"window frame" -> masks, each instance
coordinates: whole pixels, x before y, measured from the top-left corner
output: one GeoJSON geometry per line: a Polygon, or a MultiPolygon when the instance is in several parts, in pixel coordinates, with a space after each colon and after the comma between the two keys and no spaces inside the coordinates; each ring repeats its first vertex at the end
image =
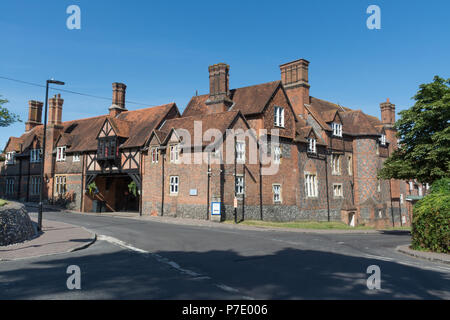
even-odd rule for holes
{"type": "Polygon", "coordinates": [[[170,176],[169,179],[169,191],[170,195],[178,195],[179,193],[179,187],[180,181],[179,176],[170,176]]]}
{"type": "Polygon", "coordinates": [[[67,192],[67,176],[63,175],[55,175],[55,195],[58,196],[62,196],[66,194],[67,192]],[[63,191],[65,192],[62,192],[63,191]]]}
{"type": "Polygon", "coordinates": [[[5,162],[6,165],[15,165],[16,163],[15,159],[16,155],[16,152],[14,151],[10,151],[12,152],[7,152],[5,162]]]}
{"type": "Polygon", "coordinates": [[[170,154],[170,162],[173,163],[179,163],[180,155],[180,148],[179,144],[173,144],[169,146],[170,154]]]}
{"type": "Polygon", "coordinates": [[[317,154],[317,140],[314,138],[308,138],[308,145],[307,152],[313,154],[317,154]]]}
{"type": "Polygon", "coordinates": [[[246,142],[244,141],[236,141],[236,145],[235,149],[236,155],[236,162],[241,163],[245,163],[246,159],[246,142]],[[238,146],[243,146],[242,148],[238,146]]]}
{"type": "Polygon", "coordinates": [[[281,164],[282,154],[282,152],[281,145],[278,144],[273,146],[273,160],[275,164],[281,164]]]}
{"type": "Polygon", "coordinates": [[[276,184],[272,184],[273,202],[274,204],[278,204],[282,203],[282,184],[280,183],[274,183],[276,184]],[[278,200],[276,200],[277,193],[276,191],[276,187],[278,187],[278,200]]]}
{"type": "Polygon", "coordinates": [[[157,164],[159,161],[159,148],[157,147],[152,147],[151,150],[151,163],[153,164],[157,164]]]}
{"type": "Polygon", "coordinates": [[[305,175],[305,193],[307,198],[318,198],[318,184],[317,173],[305,172],[304,177],[305,175]]]}
{"type": "Polygon", "coordinates": [[[332,125],[333,136],[338,137],[342,137],[343,135],[343,128],[342,124],[335,122],[333,122],[332,125]]]}
{"type": "Polygon", "coordinates": [[[340,154],[332,154],[331,157],[331,163],[332,175],[336,175],[337,176],[342,175],[341,161],[342,155],[340,154]],[[336,169],[336,165],[337,163],[337,167],[336,169]]]}
{"type": "Polygon", "coordinates": [[[243,175],[236,175],[235,178],[235,195],[237,196],[241,196],[245,195],[245,180],[243,175]]]}
{"type": "Polygon", "coordinates": [[[41,159],[42,149],[31,149],[30,152],[30,163],[40,163],[41,161],[41,159]]]}
{"type": "Polygon", "coordinates": [[[81,161],[80,157],[80,153],[74,153],[72,157],[72,161],[75,162],[79,162],[81,161]]]}
{"type": "Polygon", "coordinates": [[[274,126],[277,127],[284,128],[285,126],[285,108],[280,106],[274,106],[274,126]]]}
{"type": "Polygon", "coordinates": [[[62,147],[57,147],[57,152],[56,161],[58,162],[62,162],[66,161],[66,146],[60,146],[62,147]]]}
{"type": "Polygon", "coordinates": [[[344,196],[343,188],[343,184],[341,183],[334,183],[333,186],[333,194],[334,198],[343,198],[344,196]],[[336,190],[338,190],[339,191],[337,195],[336,190]]]}

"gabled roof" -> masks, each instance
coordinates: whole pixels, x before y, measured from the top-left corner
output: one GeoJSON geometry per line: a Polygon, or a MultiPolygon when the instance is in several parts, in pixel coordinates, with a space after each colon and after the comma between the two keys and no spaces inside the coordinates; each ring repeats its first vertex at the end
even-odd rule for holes
{"type": "Polygon", "coordinates": [[[379,130],[376,129],[369,120],[366,114],[364,114],[360,109],[355,111],[345,112],[340,113],[343,124],[344,131],[348,134],[355,135],[380,135],[379,130]]]}
{"type": "Polygon", "coordinates": [[[23,143],[23,139],[21,136],[20,138],[16,137],[10,137],[5,148],[5,153],[14,151],[16,152],[20,152],[21,150],[21,146],[23,143]]]}
{"type": "MultiPolygon", "coordinates": [[[[182,130],[186,130],[190,134],[192,145],[195,145],[194,136],[194,128],[195,122],[201,122],[202,132],[202,138],[205,132],[211,129],[219,130],[223,135],[226,131],[226,129],[230,128],[237,118],[240,117],[246,122],[240,111],[237,110],[233,111],[228,111],[220,113],[208,114],[192,116],[189,116],[167,120],[161,128],[160,132],[168,133],[163,144],[167,143],[170,136],[174,132],[178,135],[182,135],[182,130]]],[[[202,141],[202,145],[209,145],[212,141],[202,141]]]]}
{"type": "MultiPolygon", "coordinates": [[[[261,113],[275,92],[281,85],[281,81],[274,81],[271,82],[230,90],[230,94],[229,98],[234,102],[230,110],[239,110],[244,115],[249,115],[261,113]]],[[[183,113],[183,117],[188,116],[192,116],[204,114],[209,114],[209,107],[205,104],[209,96],[207,93],[206,95],[197,96],[193,96],[183,113]]]]}

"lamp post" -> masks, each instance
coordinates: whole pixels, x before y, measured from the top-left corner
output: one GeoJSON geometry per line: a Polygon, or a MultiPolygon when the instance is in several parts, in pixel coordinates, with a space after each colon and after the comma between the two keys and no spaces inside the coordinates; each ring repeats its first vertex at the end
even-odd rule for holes
{"type": "Polygon", "coordinates": [[[46,81],[46,89],[45,106],[44,119],[43,140],[42,151],[41,168],[41,172],[40,179],[41,177],[40,195],[40,199],[38,213],[38,231],[42,231],[42,223],[43,201],[44,179],[44,170],[45,156],[46,138],[47,120],[48,98],[49,84],[65,85],[64,84],[66,83],[59,81],[57,81],[52,79],[46,81]]]}

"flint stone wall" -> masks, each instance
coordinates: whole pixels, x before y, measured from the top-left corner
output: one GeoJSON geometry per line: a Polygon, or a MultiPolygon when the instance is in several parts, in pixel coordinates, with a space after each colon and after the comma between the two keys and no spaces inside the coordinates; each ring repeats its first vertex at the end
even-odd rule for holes
{"type": "Polygon", "coordinates": [[[34,236],[35,232],[30,218],[26,209],[24,205],[19,203],[13,202],[9,202],[4,206],[0,207],[0,246],[5,246],[21,242],[28,240],[34,236]]]}

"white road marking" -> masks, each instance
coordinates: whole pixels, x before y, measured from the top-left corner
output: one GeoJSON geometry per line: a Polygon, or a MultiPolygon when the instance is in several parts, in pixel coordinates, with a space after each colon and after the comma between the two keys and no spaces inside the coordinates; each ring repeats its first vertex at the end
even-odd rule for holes
{"type": "MultiPolygon", "coordinates": [[[[133,246],[123,241],[116,238],[104,235],[98,235],[97,238],[98,240],[102,240],[139,253],[149,255],[155,258],[157,261],[168,265],[180,272],[188,275],[192,277],[191,280],[207,280],[211,279],[209,276],[203,275],[187,269],[182,268],[180,265],[175,262],[161,256],[161,255],[144,250],[133,246]]],[[[215,286],[227,292],[234,293],[238,293],[240,290],[221,284],[215,284],[215,286]]],[[[246,300],[254,300],[253,298],[246,296],[241,297],[246,300]]]]}

